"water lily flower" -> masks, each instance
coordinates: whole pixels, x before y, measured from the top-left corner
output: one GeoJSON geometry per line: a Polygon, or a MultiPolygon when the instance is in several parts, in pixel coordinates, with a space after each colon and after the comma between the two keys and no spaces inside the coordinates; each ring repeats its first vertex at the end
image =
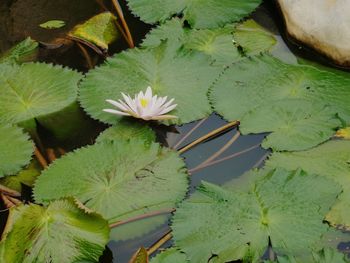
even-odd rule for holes
{"type": "Polygon", "coordinates": [[[142,91],[135,95],[134,100],[128,95],[121,93],[123,97],[124,101],[120,100],[116,101],[109,99],[105,101],[116,107],[119,110],[111,109],[103,109],[103,111],[114,114],[124,116],[130,116],[141,119],[146,120],[165,120],[178,118],[173,115],[166,115],[171,111],[178,105],[173,103],[174,99],[167,101],[168,97],[159,97],[156,95],[153,96],[151,87],[147,87],[145,94],[142,91]]]}

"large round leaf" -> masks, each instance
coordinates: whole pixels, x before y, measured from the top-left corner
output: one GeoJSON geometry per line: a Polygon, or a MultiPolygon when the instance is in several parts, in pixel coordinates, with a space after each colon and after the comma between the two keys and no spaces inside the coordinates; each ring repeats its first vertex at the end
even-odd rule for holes
{"type": "Polygon", "coordinates": [[[112,222],[125,219],[152,211],[174,207],[176,203],[182,199],[186,193],[188,180],[183,161],[176,152],[164,149],[155,143],[147,144],[143,141],[135,140],[129,141],[121,140],[117,141],[96,144],[76,151],[66,155],[52,164],[37,180],[34,190],[34,197],[37,202],[45,202],[65,196],[74,196],[87,207],[98,212],[112,222]],[[52,192],[52,186],[56,188],[52,192]]]}
{"type": "Polygon", "coordinates": [[[246,114],[242,119],[242,124],[240,128],[241,132],[245,134],[251,133],[272,132],[272,134],[268,135],[262,144],[263,148],[270,148],[281,151],[286,150],[290,151],[303,150],[313,147],[329,139],[335,132],[337,127],[341,126],[341,122],[336,116],[331,108],[325,106],[320,104],[298,99],[278,101],[272,104],[265,104],[254,109],[246,114]]]}
{"type": "Polygon", "coordinates": [[[34,145],[30,140],[28,135],[24,133],[21,129],[15,126],[7,125],[0,124],[0,177],[7,175],[12,175],[18,172],[21,168],[29,163],[34,149],[34,145]]]}
{"type": "Polygon", "coordinates": [[[10,215],[3,240],[0,244],[0,256],[1,262],[12,263],[31,263],[35,262],[46,263],[97,262],[103,251],[108,241],[109,231],[108,223],[99,215],[91,213],[87,214],[76,206],[73,201],[69,199],[55,201],[46,208],[35,204],[27,205],[21,205],[10,210],[10,215]]]}
{"type": "Polygon", "coordinates": [[[279,255],[293,255],[303,260],[299,262],[309,262],[311,255],[310,246],[316,246],[322,235],[327,232],[328,226],[322,222],[325,214],[335,200],[341,189],[335,182],[326,178],[299,172],[288,172],[284,170],[267,171],[262,178],[252,182],[250,189],[244,192],[229,188],[225,189],[206,182],[191,197],[181,204],[175,213],[172,226],[175,242],[186,254],[191,262],[207,262],[211,257],[211,262],[229,262],[243,259],[248,262],[258,262],[269,244],[269,238],[274,251],[279,255]]]}
{"type": "Polygon", "coordinates": [[[159,0],[155,1],[141,0],[128,0],[129,6],[134,14],[140,17],[144,21],[148,23],[155,23],[159,21],[163,21],[169,18],[175,14],[183,13],[184,19],[188,21],[191,26],[197,28],[214,28],[223,26],[227,23],[241,20],[244,17],[253,11],[262,1],[260,0],[179,0],[175,1],[171,0],[159,0]]]}
{"type": "Polygon", "coordinates": [[[155,257],[151,259],[150,263],[183,263],[190,262],[186,260],[186,255],[175,248],[170,248],[168,249],[167,249],[162,252],[155,257]]]}
{"type": "Polygon", "coordinates": [[[339,197],[337,201],[327,216],[327,220],[334,225],[341,225],[350,230],[350,150],[350,141],[345,141],[339,140],[337,141],[330,141],[308,151],[284,153],[273,153],[265,165],[270,168],[281,167],[291,170],[301,168],[308,172],[331,178],[339,183],[343,188],[343,192],[339,197]]]}
{"type": "Polygon", "coordinates": [[[206,94],[209,87],[221,71],[221,67],[215,67],[210,65],[210,59],[202,54],[176,54],[164,44],[152,49],[134,49],[118,54],[108,60],[105,64],[98,68],[89,72],[81,85],[80,94],[80,101],[84,109],[94,118],[110,124],[116,124],[120,119],[120,117],[101,111],[110,105],[104,100],[109,99],[117,100],[121,97],[121,92],[127,93],[132,96],[141,91],[145,91],[147,86],[151,86],[155,94],[162,96],[168,96],[168,98],[175,98],[175,102],[179,106],[170,114],[178,116],[177,123],[184,123],[196,120],[207,116],[211,113],[211,109],[206,94]]]}
{"type": "Polygon", "coordinates": [[[33,128],[34,122],[34,118],[48,117],[52,114],[60,111],[75,102],[77,95],[77,84],[81,77],[80,74],[69,69],[42,63],[27,63],[20,66],[14,65],[0,65],[0,90],[1,94],[0,101],[0,121],[8,123],[17,123],[29,128],[33,128]]]}
{"type": "Polygon", "coordinates": [[[214,85],[210,94],[210,98],[215,110],[229,120],[233,120],[242,119],[245,114],[256,107],[265,104],[272,104],[279,100],[290,99],[305,99],[312,102],[317,102],[334,108],[334,113],[338,113],[342,119],[350,123],[350,78],[346,78],[342,75],[327,71],[322,71],[310,66],[290,65],[284,63],[268,55],[255,57],[249,58],[242,62],[234,64],[222,74],[218,81],[214,85]]]}

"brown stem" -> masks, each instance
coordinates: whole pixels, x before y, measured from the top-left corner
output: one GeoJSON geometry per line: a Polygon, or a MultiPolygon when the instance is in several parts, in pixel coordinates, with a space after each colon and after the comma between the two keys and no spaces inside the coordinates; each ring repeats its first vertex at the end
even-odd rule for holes
{"type": "Polygon", "coordinates": [[[51,148],[47,148],[46,150],[47,156],[49,160],[50,163],[56,160],[57,158],[55,153],[53,149],[51,148]]]}
{"type": "Polygon", "coordinates": [[[46,160],[38,149],[39,148],[35,147],[34,155],[35,155],[38,161],[42,167],[43,168],[45,169],[48,165],[47,161],[46,160]]]}
{"type": "Polygon", "coordinates": [[[139,220],[155,216],[165,214],[174,212],[176,210],[173,208],[171,209],[167,209],[155,211],[148,213],[133,217],[126,220],[120,221],[118,221],[109,225],[110,228],[112,228],[125,224],[139,220]]]}
{"type": "Polygon", "coordinates": [[[191,148],[201,143],[206,140],[219,134],[224,131],[239,125],[239,121],[233,121],[219,128],[214,130],[207,134],[201,137],[184,147],[177,151],[182,154],[191,148]]]}
{"type": "Polygon", "coordinates": [[[176,149],[192,134],[192,133],[204,123],[207,119],[208,118],[205,118],[201,120],[184,136],[171,148],[176,149]]]}
{"type": "Polygon", "coordinates": [[[66,152],[63,148],[59,147],[58,146],[57,150],[61,156],[65,154],[66,152]]]}
{"type": "Polygon", "coordinates": [[[227,160],[241,155],[254,149],[259,147],[260,145],[261,144],[257,144],[253,146],[241,151],[225,157],[215,161],[213,161],[204,165],[203,166],[194,168],[189,170],[188,172],[191,174],[198,171],[199,170],[207,167],[210,166],[214,165],[227,160]]]}
{"type": "Polygon", "coordinates": [[[158,240],[150,247],[147,249],[148,255],[152,255],[155,252],[163,245],[172,238],[172,230],[168,230],[170,231],[166,232],[164,236],[163,236],[158,240]]]}
{"type": "Polygon", "coordinates": [[[128,26],[126,22],[124,17],[123,12],[119,3],[118,0],[112,0],[113,5],[116,10],[119,17],[121,21],[127,37],[130,48],[134,48],[134,42],[128,26]]]}
{"type": "Polygon", "coordinates": [[[10,196],[16,197],[20,197],[21,195],[20,193],[3,185],[0,184],[0,192],[10,196]]]}
{"type": "Polygon", "coordinates": [[[78,42],[76,42],[77,45],[81,51],[88,65],[88,68],[91,69],[94,67],[92,62],[91,58],[86,49],[83,45],[78,42]]]}
{"type": "Polygon", "coordinates": [[[11,201],[13,204],[18,205],[22,204],[23,203],[19,200],[10,196],[7,196],[7,199],[11,201]]]}
{"type": "Polygon", "coordinates": [[[2,193],[0,193],[0,196],[3,201],[5,206],[7,207],[5,208],[10,208],[16,205],[10,200],[9,200],[7,196],[2,193]]]}

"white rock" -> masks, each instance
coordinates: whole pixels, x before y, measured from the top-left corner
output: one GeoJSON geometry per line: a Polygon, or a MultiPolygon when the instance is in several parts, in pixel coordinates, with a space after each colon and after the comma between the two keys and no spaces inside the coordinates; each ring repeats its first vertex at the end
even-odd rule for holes
{"type": "Polygon", "coordinates": [[[345,66],[350,66],[350,0],[277,0],[280,6],[285,19],[288,33],[297,40],[304,43],[322,53],[330,58],[338,64],[345,66]]]}

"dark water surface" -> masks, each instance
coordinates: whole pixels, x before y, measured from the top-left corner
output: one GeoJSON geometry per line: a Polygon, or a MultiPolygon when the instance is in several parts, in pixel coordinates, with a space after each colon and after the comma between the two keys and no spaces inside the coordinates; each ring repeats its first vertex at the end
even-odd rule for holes
{"type": "MultiPolygon", "coordinates": [[[[95,1],[79,0],[58,0],[54,1],[46,0],[0,0],[0,52],[3,52],[29,35],[36,40],[43,42],[43,46],[40,50],[39,60],[70,66],[81,71],[88,70],[84,58],[76,46],[64,46],[52,49],[42,48],[48,44],[57,44],[64,35],[77,24],[106,9],[95,1]],[[63,29],[47,30],[38,27],[39,24],[54,19],[65,20],[67,24],[63,29]]],[[[257,135],[240,136],[218,159],[227,157],[229,159],[192,173],[190,192],[203,180],[218,184],[222,184],[241,175],[252,168],[261,166],[268,155],[267,151],[258,146],[264,138],[265,134],[257,135]]],[[[279,42],[272,52],[281,60],[291,63],[297,63],[297,56],[293,55],[297,53],[309,58],[313,56],[302,48],[291,45],[286,45],[279,33],[283,27],[271,1],[267,2],[253,14],[253,18],[259,23],[274,33],[279,42]]],[[[110,242],[100,262],[108,263],[115,262],[121,263],[128,262],[132,254],[141,246],[149,247],[166,233],[169,229],[168,222],[162,224],[156,229],[145,235],[130,240],[110,242]]],[[[176,128],[177,132],[164,129],[157,130],[158,140],[172,147],[176,145],[180,148],[226,123],[220,116],[213,114],[206,120],[185,140],[178,146],[178,142],[199,122],[190,123],[176,128]]],[[[237,133],[237,129],[232,129],[215,138],[198,145],[182,155],[190,171],[220,149],[237,133]]],[[[127,13],[126,19],[136,42],[140,43],[144,36],[151,28],[127,13]]],[[[66,145],[65,149],[72,149],[88,143],[93,143],[93,140],[106,126],[90,119],[89,121],[93,129],[87,132],[88,137],[75,142],[70,145],[66,145]]],[[[111,47],[110,54],[115,53],[127,48],[126,43],[121,39],[111,47]]],[[[55,145],[55,140],[46,135],[47,144],[55,145]]],[[[3,225],[6,219],[6,212],[3,212],[0,221],[3,225]]],[[[110,9],[110,4],[105,0],[105,7],[110,9]]],[[[124,10],[126,10],[125,2],[121,1],[124,10]]],[[[171,241],[164,246],[171,246],[171,241]]],[[[92,51],[90,56],[96,56],[92,51]]]]}

